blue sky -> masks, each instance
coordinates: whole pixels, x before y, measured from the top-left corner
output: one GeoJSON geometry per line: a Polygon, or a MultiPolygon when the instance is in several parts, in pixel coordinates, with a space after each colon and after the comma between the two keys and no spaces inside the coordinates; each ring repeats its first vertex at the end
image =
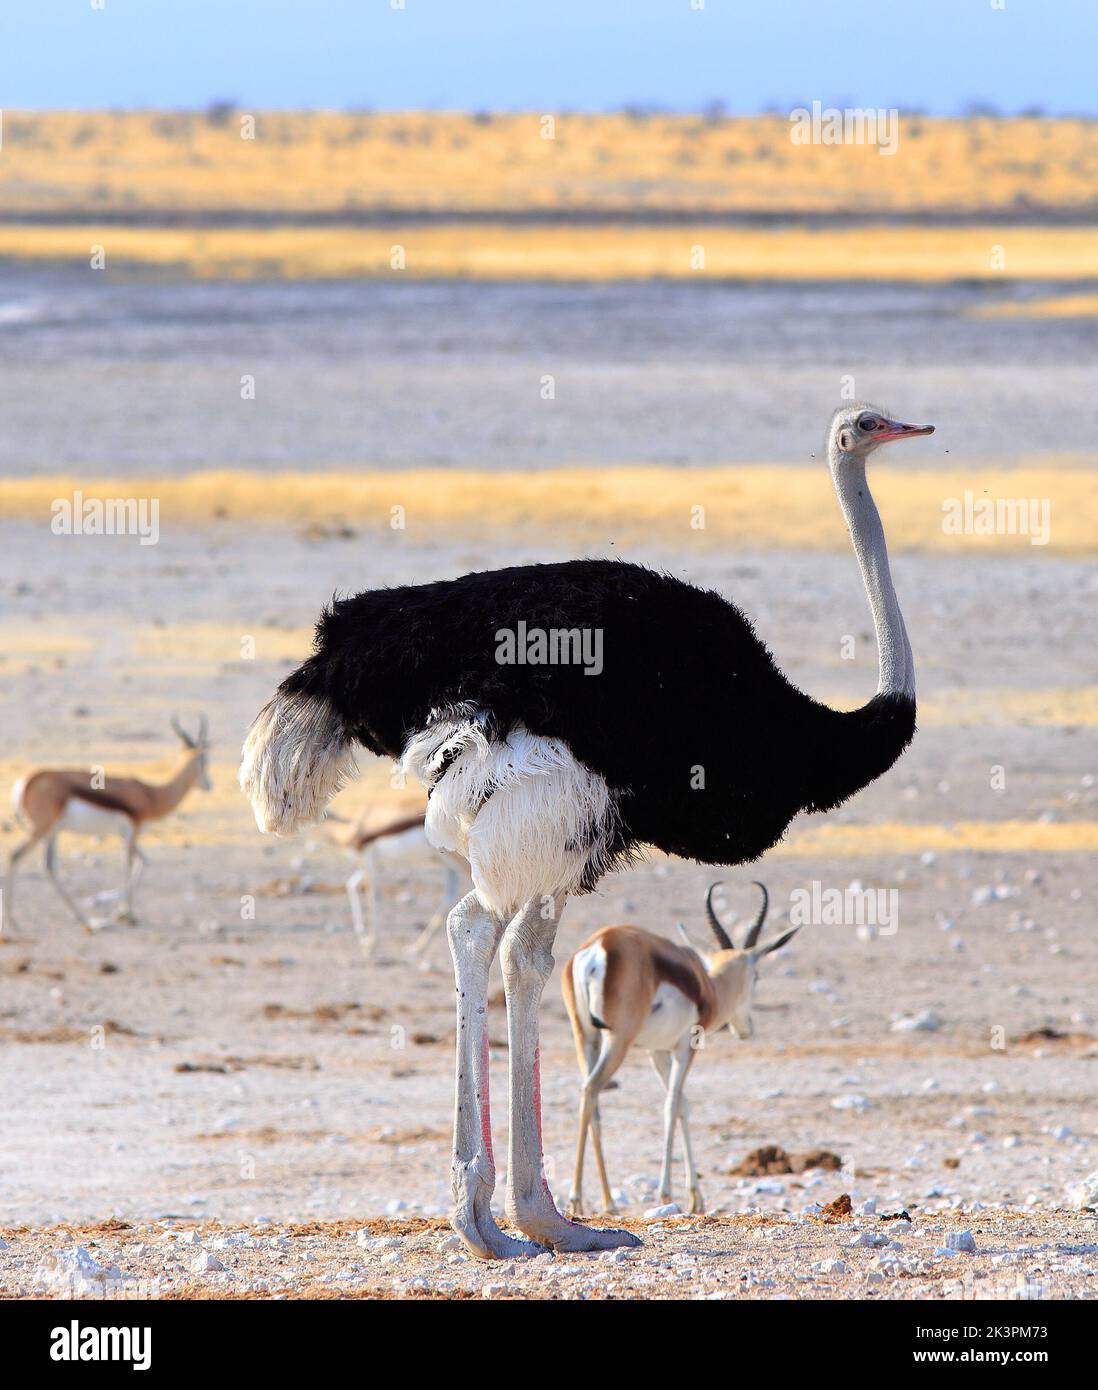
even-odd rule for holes
{"type": "Polygon", "coordinates": [[[699,11],[687,0],[404,0],[405,9],[392,9],[390,0],[101,0],[2,0],[0,11],[0,107],[203,106],[215,98],[236,100],[246,108],[318,107],[599,110],[634,104],[696,111],[718,100],[735,113],[810,103],[918,108],[954,114],[979,101],[1009,112],[1039,106],[1050,112],[1098,112],[1098,0],[768,0],[706,0],[699,11]]]}

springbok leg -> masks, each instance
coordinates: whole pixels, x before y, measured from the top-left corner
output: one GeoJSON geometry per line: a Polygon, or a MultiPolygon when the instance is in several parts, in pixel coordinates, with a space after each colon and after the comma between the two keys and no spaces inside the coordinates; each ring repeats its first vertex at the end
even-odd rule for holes
{"type": "Polygon", "coordinates": [[[0,908],[0,934],[6,925],[15,927],[14,908],[14,887],[15,869],[20,861],[41,839],[41,834],[34,834],[12,850],[8,860],[5,890],[0,908]]]}
{"type": "Polygon", "coordinates": [[[56,862],[56,835],[51,835],[46,839],[45,858],[45,865],[47,872],[59,895],[79,922],[87,932],[93,933],[94,929],[91,924],[82,914],[77,904],[63,884],[58,873],[56,862]]]}

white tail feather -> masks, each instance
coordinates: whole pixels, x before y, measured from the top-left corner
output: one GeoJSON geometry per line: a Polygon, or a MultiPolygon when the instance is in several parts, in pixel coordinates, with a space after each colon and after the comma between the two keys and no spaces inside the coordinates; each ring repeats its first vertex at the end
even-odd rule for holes
{"type": "Polygon", "coordinates": [[[243,748],[239,778],[241,788],[250,799],[260,831],[289,834],[302,825],[319,821],[329,801],[356,771],[353,746],[341,720],[328,701],[320,697],[289,695],[280,692],[262,709],[252,725],[243,748]]]}

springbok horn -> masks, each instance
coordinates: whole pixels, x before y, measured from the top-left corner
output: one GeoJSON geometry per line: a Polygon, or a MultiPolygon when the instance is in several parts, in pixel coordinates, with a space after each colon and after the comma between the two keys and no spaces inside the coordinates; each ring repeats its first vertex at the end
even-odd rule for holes
{"type": "Polygon", "coordinates": [[[714,883],[709,887],[706,897],[706,912],[713,932],[721,949],[726,950],[735,949],[732,941],[718,919],[712,904],[712,898],[715,890],[722,885],[720,881],[714,883]]]}
{"type": "Polygon", "coordinates": [[[194,749],[195,743],[191,737],[183,728],[177,716],[173,715],[170,720],[171,727],[187,748],[194,749]]]}
{"type": "Polygon", "coordinates": [[[205,744],[207,740],[208,726],[208,720],[205,713],[200,713],[200,722],[197,740],[197,744],[205,744]]]}
{"type": "Polygon", "coordinates": [[[792,928],[774,940],[768,943],[755,953],[756,958],[777,950],[784,946],[800,929],[800,925],[792,928]]]}
{"type": "Polygon", "coordinates": [[[762,895],[762,904],[758,914],[748,931],[743,947],[745,951],[750,950],[756,945],[768,910],[768,893],[765,885],[757,881],[753,881],[754,885],[760,888],[762,895]]]}

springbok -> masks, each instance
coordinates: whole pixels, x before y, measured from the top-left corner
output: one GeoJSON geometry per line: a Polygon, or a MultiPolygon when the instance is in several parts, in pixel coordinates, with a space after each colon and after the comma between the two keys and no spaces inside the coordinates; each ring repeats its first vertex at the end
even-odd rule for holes
{"type": "Polygon", "coordinates": [[[688,1127],[689,1111],[684,1085],[696,1051],[703,1045],[705,1033],[727,1025],[734,1035],[744,1039],[752,1034],[752,1005],[759,958],[782,947],[800,929],[795,927],[762,947],[756,946],[768,908],[767,890],[756,882],[763,895],[761,910],[747,931],[742,948],[736,948],[713,909],[714,882],[706,895],[706,914],[720,948],[709,957],[634,926],[609,926],[593,934],[568,961],[562,974],[562,991],[573,1029],[582,1082],[578,1139],[568,1215],[583,1215],[582,1182],[587,1133],[590,1129],[605,1210],[615,1211],[602,1148],[598,1098],[634,1044],[647,1049],[665,1090],[663,1158],[659,1194],[661,1203],[671,1202],[671,1164],[675,1124],[679,1123],[693,1214],[704,1210],[688,1127]]]}
{"type": "Polygon", "coordinates": [[[166,783],[153,784],[131,777],[108,775],[77,769],[37,769],[20,778],[11,792],[14,813],[30,826],[30,835],[9,854],[5,903],[7,919],[13,923],[13,889],[16,864],[39,842],[45,841],[45,867],[58,893],[86,931],[95,930],[59,878],[56,863],[56,841],[61,830],[100,837],[118,835],[124,846],[123,906],[117,920],[133,923],[134,858],[144,866],[147,861],[137,842],[144,824],[172,813],[194,785],[209,791],[207,718],[201,714],[198,733],[191,737],[173,716],[171,726],[184,745],[183,757],[166,783]]]}
{"type": "Polygon", "coordinates": [[[459,872],[453,859],[434,850],[428,843],[423,829],[428,797],[422,789],[398,791],[364,807],[353,821],[329,813],[320,826],[326,837],[353,857],[359,866],[348,878],[345,885],[355,934],[365,955],[369,958],[377,943],[379,915],[378,892],[381,876],[381,859],[393,853],[428,852],[433,861],[444,860],[445,884],[439,905],[410,949],[410,954],[417,955],[425,949],[434,933],[444,922],[458,891],[459,872]],[[366,898],[366,912],[364,916],[362,896],[366,898]]]}

